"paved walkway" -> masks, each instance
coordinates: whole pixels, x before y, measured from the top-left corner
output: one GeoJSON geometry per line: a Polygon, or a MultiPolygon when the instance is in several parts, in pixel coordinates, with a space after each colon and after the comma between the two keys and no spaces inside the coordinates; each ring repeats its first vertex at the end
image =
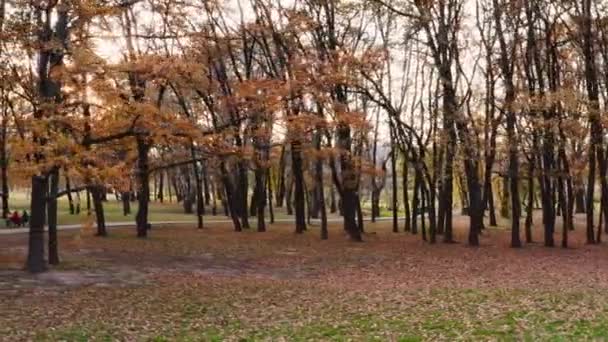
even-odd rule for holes
{"type": "MultiPolygon", "coordinates": [[[[149,223],[153,226],[176,225],[197,224],[197,222],[194,218],[193,220],[173,221],[152,221],[149,223]]],[[[19,234],[23,234],[28,233],[29,229],[27,226],[22,228],[0,228],[0,235],[19,234]]],[[[122,222],[110,222],[106,223],[106,228],[131,227],[135,227],[135,222],[131,221],[126,221],[122,222]]],[[[83,225],[81,224],[72,224],[70,225],[59,225],[57,229],[61,231],[68,230],[74,230],[81,229],[83,225]]],[[[222,223],[232,223],[231,219],[213,219],[209,220],[205,220],[203,225],[222,223]]],[[[294,219],[276,219],[274,223],[290,223],[294,222],[294,219]]],[[[344,220],[341,218],[328,218],[328,223],[338,223],[344,220]]],[[[377,218],[376,221],[391,221],[393,217],[383,217],[381,218],[377,218]]],[[[312,219],[310,224],[315,225],[321,224],[319,219],[312,219]]],[[[371,218],[365,218],[365,221],[371,221],[371,218]]],[[[399,220],[406,220],[402,216],[399,220]]],[[[255,223],[255,220],[251,221],[255,223]]]]}

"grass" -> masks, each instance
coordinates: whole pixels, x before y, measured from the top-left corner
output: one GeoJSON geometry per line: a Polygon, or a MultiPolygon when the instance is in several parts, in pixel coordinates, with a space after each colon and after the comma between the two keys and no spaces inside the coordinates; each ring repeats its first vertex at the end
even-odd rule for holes
{"type": "MultiPolygon", "coordinates": [[[[196,221],[196,214],[185,214],[181,203],[170,202],[160,203],[156,201],[151,201],[149,211],[149,221],[196,221]]],[[[69,209],[69,204],[67,198],[63,197],[58,200],[58,225],[65,225],[86,223],[90,220],[94,220],[94,212],[90,215],[88,215],[85,202],[86,198],[86,193],[81,193],[81,212],[77,215],[70,214],[69,209]]],[[[127,216],[123,215],[123,210],[122,203],[114,198],[113,195],[108,195],[108,201],[104,202],[104,211],[106,222],[129,222],[134,221],[138,206],[137,202],[131,202],[131,214],[127,216]]],[[[11,193],[10,204],[10,211],[18,211],[29,210],[29,198],[27,194],[23,192],[16,192],[11,193]]],[[[205,220],[224,220],[223,209],[218,202],[217,212],[217,216],[210,215],[211,208],[207,206],[205,220]]],[[[287,219],[293,217],[288,215],[280,207],[277,211],[275,208],[275,219],[287,219]]],[[[380,217],[392,217],[392,212],[381,206],[380,217]]],[[[6,227],[4,220],[0,220],[0,228],[6,227]]],[[[399,215],[404,215],[404,212],[399,211],[399,215]]],[[[251,221],[255,225],[255,219],[251,221]]],[[[336,215],[330,215],[331,218],[336,215]]],[[[368,211],[366,207],[364,210],[368,211]]]]}
{"type": "MultiPolygon", "coordinates": [[[[285,303],[289,308],[280,312],[285,316],[263,315],[271,320],[252,323],[252,319],[235,317],[231,311],[243,305],[251,310],[248,315],[255,315],[268,308],[254,308],[255,303],[247,303],[243,300],[229,304],[220,299],[203,303],[196,298],[196,293],[184,293],[180,305],[159,306],[147,320],[139,339],[150,341],[218,341],[230,340],[249,341],[274,341],[278,340],[301,341],[321,340],[330,341],[359,340],[363,341],[486,340],[518,341],[565,340],[608,340],[608,316],[605,310],[607,301],[599,294],[587,293],[577,294],[598,299],[598,304],[589,308],[582,308],[575,295],[568,293],[559,294],[534,291],[458,291],[444,289],[431,294],[409,292],[412,302],[407,306],[384,302],[379,305],[374,299],[361,296],[345,307],[338,305],[345,297],[334,293],[337,306],[332,308],[330,298],[326,307],[316,308],[310,313],[307,303],[297,304],[298,296],[294,298],[295,303],[285,303]],[[561,303],[547,309],[542,305],[547,298],[558,299],[561,303]],[[160,326],[163,317],[171,317],[172,323],[168,326],[160,326]],[[591,314],[585,318],[574,318],[581,314],[581,309],[591,314]]],[[[51,332],[38,334],[34,339],[41,341],[67,340],[71,341],[114,340],[124,336],[116,325],[102,320],[86,320],[82,319],[51,332]]],[[[285,289],[272,287],[280,295],[285,289]]],[[[236,290],[228,286],[227,291],[236,290]]]]}
{"type": "MultiPolygon", "coordinates": [[[[185,214],[181,203],[160,203],[156,201],[151,201],[149,211],[149,221],[196,221],[196,214],[185,214]]],[[[108,201],[104,202],[104,211],[106,222],[127,222],[134,221],[138,206],[137,202],[131,202],[131,215],[124,216],[122,203],[114,199],[112,195],[108,195],[108,201]]],[[[81,203],[81,212],[77,215],[71,215],[69,211],[69,204],[66,198],[61,198],[58,202],[58,224],[63,225],[84,223],[90,220],[94,220],[94,214],[88,215],[85,203],[81,203]]],[[[23,193],[17,192],[11,193],[10,206],[10,211],[18,211],[29,210],[29,198],[23,193]]],[[[217,216],[210,215],[211,208],[207,206],[205,218],[210,220],[225,219],[221,205],[218,203],[217,216]]],[[[290,217],[281,211],[278,211],[275,215],[275,219],[284,219],[290,217]]],[[[5,227],[5,223],[2,219],[0,222],[0,228],[5,227]]],[[[84,192],[81,196],[84,202],[85,195],[84,192]]]]}

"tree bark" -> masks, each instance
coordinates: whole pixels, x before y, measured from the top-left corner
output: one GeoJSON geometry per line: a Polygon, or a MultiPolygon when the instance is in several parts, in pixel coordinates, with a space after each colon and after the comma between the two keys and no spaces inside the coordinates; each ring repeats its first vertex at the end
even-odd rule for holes
{"type": "Polygon", "coordinates": [[[125,192],[122,192],[121,195],[121,199],[123,210],[123,216],[127,216],[131,214],[131,207],[130,203],[131,197],[131,192],[129,191],[125,192]]]}
{"type": "Polygon", "coordinates": [[[409,199],[409,191],[408,187],[409,179],[408,180],[409,173],[407,159],[405,153],[403,157],[402,172],[402,185],[403,197],[405,216],[405,222],[404,231],[408,232],[411,231],[411,226],[412,224],[411,219],[411,215],[409,199]]]}
{"type": "Polygon", "coordinates": [[[147,232],[149,227],[148,222],[148,210],[150,193],[149,184],[149,166],[148,155],[150,146],[143,137],[137,137],[137,150],[138,154],[137,165],[138,189],[138,210],[136,216],[137,237],[143,238],[147,237],[147,232]]]}
{"type": "Polygon", "coordinates": [[[48,236],[48,262],[52,265],[58,265],[60,261],[58,249],[57,216],[57,196],[59,184],[59,172],[57,168],[55,168],[49,173],[50,187],[47,205],[48,236]]]}
{"type": "Polygon", "coordinates": [[[303,233],[306,229],[306,221],[304,183],[303,170],[301,152],[301,143],[298,141],[293,141],[291,147],[293,180],[295,184],[295,201],[294,199],[295,213],[296,233],[303,233]]]}
{"type": "Polygon", "coordinates": [[[47,267],[44,257],[44,228],[46,217],[46,196],[48,185],[48,177],[40,175],[34,175],[31,180],[30,225],[29,229],[28,250],[28,255],[26,267],[30,273],[38,273],[46,271],[47,267]]]}
{"type": "Polygon", "coordinates": [[[96,235],[104,237],[107,236],[107,231],[105,221],[105,216],[102,197],[101,195],[104,190],[104,187],[98,185],[94,185],[89,188],[91,193],[96,217],[97,233],[96,235]]]}

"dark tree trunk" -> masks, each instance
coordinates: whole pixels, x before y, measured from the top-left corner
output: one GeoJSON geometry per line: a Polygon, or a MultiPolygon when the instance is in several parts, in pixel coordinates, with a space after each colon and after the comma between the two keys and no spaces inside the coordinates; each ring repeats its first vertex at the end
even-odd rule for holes
{"type": "Polygon", "coordinates": [[[337,206],[336,201],[335,190],[333,184],[331,185],[330,194],[330,213],[334,214],[335,213],[337,212],[337,206]]]}
{"type": "MultiPolygon", "coordinates": [[[[543,211],[544,235],[545,247],[552,247],[556,244],[554,243],[555,219],[555,206],[553,192],[553,185],[550,177],[547,173],[551,170],[553,163],[553,141],[551,133],[547,132],[543,148],[542,158],[543,160],[544,174],[542,178],[544,183],[542,192],[543,204],[542,203],[543,211]]],[[[590,234],[593,241],[593,229],[590,234]]]]}
{"type": "Polygon", "coordinates": [[[168,170],[166,175],[167,177],[167,190],[169,203],[172,203],[172,198],[173,194],[172,193],[171,175],[168,170]]]}
{"type": "Polygon", "coordinates": [[[360,196],[357,193],[357,218],[358,228],[361,233],[365,232],[364,227],[364,220],[361,204],[360,196]]]}
{"type": "Polygon", "coordinates": [[[422,237],[423,241],[427,241],[427,235],[426,224],[425,215],[427,207],[426,206],[426,194],[425,187],[423,182],[422,182],[418,185],[420,186],[421,204],[423,211],[422,210],[421,221],[421,229],[422,237]]]}
{"type": "Polygon", "coordinates": [[[412,204],[412,225],[411,230],[412,234],[418,234],[418,229],[417,216],[421,211],[419,206],[420,192],[420,188],[421,176],[420,172],[416,168],[414,175],[414,190],[412,204]]]}
{"type": "Polygon", "coordinates": [[[533,221],[534,197],[535,197],[534,184],[534,162],[532,159],[529,163],[528,180],[528,201],[526,218],[525,225],[525,229],[526,243],[532,243],[533,241],[532,229],[533,221]]]}
{"type": "Polygon", "coordinates": [[[204,189],[204,205],[209,206],[210,204],[210,188],[207,169],[207,165],[206,163],[202,163],[202,177],[204,189]]]}
{"type": "Polygon", "coordinates": [[[195,195],[193,195],[191,180],[190,176],[190,169],[187,167],[183,167],[181,172],[183,179],[182,185],[182,189],[180,192],[182,195],[182,204],[185,214],[193,214],[193,206],[195,199],[195,195]]]}
{"type": "Polygon", "coordinates": [[[138,191],[138,209],[136,217],[137,236],[141,238],[147,237],[147,232],[149,227],[148,222],[148,208],[150,196],[149,181],[149,168],[148,155],[150,146],[144,139],[143,137],[137,137],[137,150],[138,154],[137,165],[138,191]]]}
{"type": "Polygon", "coordinates": [[[6,119],[7,113],[3,113],[1,132],[1,141],[2,145],[0,149],[0,175],[1,179],[2,199],[2,217],[5,219],[9,217],[9,195],[8,172],[8,167],[7,144],[7,124],[6,119]]]}
{"type": "Polygon", "coordinates": [[[452,220],[453,198],[453,154],[455,149],[448,146],[446,146],[446,159],[444,171],[444,176],[442,184],[442,195],[440,201],[440,208],[442,208],[440,215],[439,225],[443,227],[444,236],[443,241],[445,243],[453,243],[454,241],[453,237],[452,220]]]}
{"type": "Polygon", "coordinates": [[[286,150],[284,144],[281,148],[281,154],[279,163],[278,178],[278,187],[276,193],[276,203],[277,207],[282,207],[284,201],[286,189],[285,180],[285,172],[286,154],[286,150]]]}
{"type": "MultiPolygon", "coordinates": [[[[327,240],[328,236],[327,217],[323,185],[323,160],[320,158],[318,158],[315,163],[315,173],[316,183],[319,190],[319,196],[318,201],[321,219],[320,235],[322,240],[327,240]]],[[[316,149],[320,152],[321,148],[321,133],[317,133],[316,149]]]]}
{"type": "Polygon", "coordinates": [[[267,177],[264,169],[258,166],[255,171],[255,186],[256,188],[254,192],[256,196],[255,200],[257,203],[256,207],[257,213],[257,232],[266,232],[266,226],[264,214],[265,214],[266,198],[266,188],[265,184],[267,177]]]}
{"type": "Polygon", "coordinates": [[[293,183],[293,175],[292,175],[289,180],[286,189],[285,199],[286,211],[287,215],[293,215],[292,197],[293,183]]]}
{"type": "Polygon", "coordinates": [[[460,171],[457,175],[457,181],[459,186],[458,187],[460,191],[461,211],[461,215],[465,216],[469,216],[469,196],[461,174],[460,175],[460,171]]]}
{"type": "Polygon", "coordinates": [[[162,203],[164,202],[164,172],[160,171],[159,174],[159,179],[157,191],[157,195],[156,197],[159,202],[162,203]]]}
{"type": "Polygon", "coordinates": [[[494,196],[493,187],[491,183],[490,183],[488,189],[487,187],[488,195],[487,202],[489,214],[489,222],[490,226],[496,227],[497,225],[496,212],[494,201],[494,196]]]}
{"type": "Polygon", "coordinates": [[[469,207],[470,225],[468,243],[472,246],[479,246],[479,234],[483,221],[483,206],[481,200],[481,187],[478,180],[477,169],[472,160],[470,159],[465,160],[465,170],[469,191],[469,207]]]}
{"type": "Polygon", "coordinates": [[[52,265],[58,265],[60,261],[58,249],[57,216],[57,196],[59,184],[59,171],[55,168],[49,175],[50,187],[47,205],[48,236],[48,262],[52,265]]]}
{"type": "Polygon", "coordinates": [[[77,201],[76,204],[76,209],[75,211],[76,215],[79,215],[81,211],[81,205],[80,192],[76,192],[77,201]]]}
{"type": "Polygon", "coordinates": [[[500,214],[502,218],[508,219],[510,214],[509,199],[510,196],[509,191],[510,190],[508,178],[504,177],[501,179],[502,187],[502,195],[500,198],[500,214]]]}
{"type": "Polygon", "coordinates": [[[86,189],[86,202],[87,216],[89,216],[92,214],[91,207],[91,195],[89,189],[86,189]]]}
{"type": "Polygon", "coordinates": [[[231,210],[230,206],[227,200],[227,196],[225,187],[226,183],[223,179],[224,186],[223,190],[222,188],[218,189],[218,194],[224,211],[224,215],[228,217],[232,217],[231,210]]]}
{"type": "MultiPolygon", "coordinates": [[[[602,198],[608,194],[608,190],[606,180],[606,164],[603,145],[603,129],[600,119],[600,112],[598,75],[596,62],[595,39],[593,30],[592,5],[592,0],[582,0],[582,7],[583,12],[581,24],[582,46],[584,61],[585,81],[589,103],[589,117],[591,125],[591,140],[589,146],[589,157],[587,193],[587,243],[592,244],[596,243],[594,233],[594,200],[596,169],[599,166],[600,172],[600,181],[602,198]],[[599,165],[595,163],[599,161],[599,165]]],[[[603,201],[601,209],[606,214],[607,201],[603,201]]],[[[605,215],[604,219],[608,219],[608,215],[605,215]]]]}
{"type": "Polygon", "coordinates": [[[173,175],[172,174],[170,187],[172,186],[174,190],[176,199],[176,202],[179,203],[183,200],[183,194],[181,191],[180,187],[179,187],[176,175],[173,175]]]}
{"type": "Polygon", "coordinates": [[[216,182],[213,180],[214,181],[210,182],[211,187],[211,191],[213,195],[212,204],[212,215],[215,216],[217,215],[217,199],[218,191],[216,188],[216,182]]]}
{"type": "Polygon", "coordinates": [[[131,214],[131,208],[130,201],[131,197],[131,193],[130,191],[128,192],[122,192],[120,198],[121,196],[121,200],[123,209],[123,216],[127,216],[131,214]]]}
{"type": "Polygon", "coordinates": [[[101,195],[105,188],[95,185],[89,188],[92,195],[94,210],[95,210],[97,230],[97,236],[107,236],[107,231],[105,221],[105,216],[102,197],[101,195]]]}
{"type": "Polygon", "coordinates": [[[304,183],[301,150],[301,143],[297,141],[293,141],[291,147],[293,180],[295,184],[295,197],[294,201],[295,209],[295,213],[296,233],[303,233],[306,229],[306,223],[304,183]]]}
{"type": "Polygon", "coordinates": [[[272,176],[271,174],[272,170],[272,169],[268,169],[267,180],[267,185],[268,193],[267,197],[269,209],[269,212],[270,224],[273,224],[275,221],[274,215],[273,200],[272,176]]]}
{"type": "MultiPolygon", "coordinates": [[[[341,160],[343,184],[342,185],[342,209],[344,220],[344,228],[345,230],[353,241],[362,241],[360,228],[356,222],[355,216],[357,212],[358,200],[356,192],[357,177],[353,166],[349,156],[342,155],[341,160]]],[[[348,134],[342,132],[341,134],[344,140],[348,140],[347,146],[350,146],[350,129],[346,128],[342,128],[342,130],[348,129],[348,134]]]]}
{"type": "Polygon", "coordinates": [[[222,159],[220,167],[222,172],[221,176],[225,191],[225,198],[223,198],[224,206],[227,215],[229,213],[231,218],[233,222],[234,230],[238,232],[242,231],[242,228],[237,209],[238,204],[236,202],[234,198],[233,186],[232,185],[226,169],[224,161],[222,159]]]}
{"type": "Polygon", "coordinates": [[[379,206],[380,198],[380,190],[376,188],[373,184],[372,186],[371,197],[371,223],[376,222],[376,218],[380,216],[380,204],[379,206]]]}
{"type": "Polygon", "coordinates": [[[565,191],[564,186],[564,181],[562,177],[559,176],[557,186],[558,198],[559,204],[562,209],[562,245],[561,243],[562,248],[568,248],[568,241],[569,221],[567,213],[567,207],[565,191]]]}
{"type": "Polygon", "coordinates": [[[586,209],[584,208],[586,207],[585,202],[585,193],[583,187],[581,186],[582,187],[577,187],[575,195],[575,210],[576,214],[585,213],[586,209]]]}
{"type": "Polygon", "coordinates": [[[409,173],[407,159],[404,154],[402,168],[402,185],[403,197],[405,216],[405,224],[404,231],[411,231],[411,226],[412,224],[411,219],[411,215],[409,199],[408,185],[409,181],[408,179],[409,173]]]}
{"type": "Polygon", "coordinates": [[[71,184],[70,179],[67,173],[67,170],[65,170],[65,185],[67,193],[66,195],[68,199],[69,209],[69,213],[72,215],[76,214],[75,213],[75,208],[73,198],[71,191],[71,184]]]}
{"type": "Polygon", "coordinates": [[[242,227],[245,229],[249,229],[250,227],[248,217],[248,207],[247,203],[248,199],[248,179],[247,166],[245,161],[238,161],[238,174],[239,186],[237,190],[238,209],[240,214],[242,227]]]}
{"type": "Polygon", "coordinates": [[[191,149],[191,157],[194,162],[192,166],[193,171],[195,180],[196,199],[196,203],[197,225],[198,229],[202,229],[203,227],[204,203],[204,201],[201,176],[199,170],[198,164],[196,161],[196,155],[194,143],[191,142],[190,151],[191,149]]]}
{"type": "MultiPolygon", "coordinates": [[[[392,182],[392,205],[391,205],[393,213],[393,232],[395,233],[399,232],[398,221],[398,202],[397,198],[398,194],[397,185],[397,170],[396,166],[397,158],[397,150],[394,146],[391,153],[391,160],[392,182]]],[[[408,217],[406,217],[406,227],[407,229],[407,223],[408,217]]],[[[391,139],[394,140],[392,134],[391,135],[391,139]]],[[[393,141],[392,147],[396,143],[393,141]]],[[[406,210],[406,216],[409,215],[406,210]]],[[[403,191],[407,192],[407,188],[403,191]]]]}
{"type": "Polygon", "coordinates": [[[258,201],[257,200],[258,195],[256,191],[258,190],[258,186],[259,185],[255,184],[254,189],[251,196],[249,208],[249,216],[254,217],[256,216],[257,210],[258,201]]]}
{"type": "Polygon", "coordinates": [[[48,184],[48,177],[36,175],[32,177],[30,212],[30,222],[28,248],[28,255],[26,267],[29,272],[34,273],[38,273],[46,271],[47,267],[44,257],[44,228],[46,217],[46,196],[48,184]]]}

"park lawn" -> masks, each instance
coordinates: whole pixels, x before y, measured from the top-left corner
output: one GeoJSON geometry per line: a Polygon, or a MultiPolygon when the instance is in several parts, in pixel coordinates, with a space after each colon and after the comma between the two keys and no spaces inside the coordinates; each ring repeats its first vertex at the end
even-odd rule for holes
{"type": "MultiPolygon", "coordinates": [[[[87,291],[81,290],[67,296],[67,303],[86,307],[78,310],[79,316],[59,314],[66,321],[58,322],[54,329],[42,329],[34,334],[33,339],[40,341],[143,340],[156,341],[291,340],[301,341],[318,340],[404,341],[443,340],[604,340],[608,338],[607,299],[598,293],[584,292],[555,293],[550,291],[526,290],[458,290],[440,289],[429,291],[406,290],[400,293],[385,293],[358,291],[350,293],[311,285],[295,291],[289,288],[304,285],[296,282],[238,281],[188,278],[188,285],[181,280],[164,279],[155,287],[145,287],[137,291],[117,290],[87,291]],[[96,304],[103,300],[102,308],[96,304]]],[[[56,310],[69,310],[73,313],[75,309],[60,303],[56,310]]],[[[30,323],[37,318],[44,319],[44,315],[28,317],[30,323]]],[[[20,336],[8,330],[6,336],[20,336]]]]}
{"type": "MultiPolygon", "coordinates": [[[[185,214],[182,203],[150,201],[149,218],[150,222],[173,221],[189,221],[196,222],[196,214],[185,214]]],[[[122,203],[118,201],[112,196],[108,194],[108,201],[104,202],[104,211],[107,222],[134,222],[138,206],[137,202],[131,202],[131,214],[127,216],[123,215],[123,210],[122,203]]],[[[71,215],[69,211],[69,204],[66,198],[61,198],[58,202],[58,225],[66,225],[86,223],[94,219],[94,215],[88,215],[86,208],[86,203],[81,203],[81,212],[77,215],[71,215]]],[[[10,204],[10,211],[18,210],[20,213],[24,210],[29,210],[29,200],[25,194],[21,192],[17,192],[11,195],[10,204]]],[[[223,213],[223,209],[219,203],[216,216],[211,215],[211,207],[206,207],[206,214],[204,218],[207,220],[224,220],[229,219],[223,213]]],[[[283,219],[290,218],[284,212],[284,210],[278,209],[275,214],[275,219],[283,219]]],[[[0,221],[0,228],[5,227],[5,221],[0,221]]],[[[84,192],[80,197],[85,198],[84,192]]]]}
{"type": "MultiPolygon", "coordinates": [[[[353,340],[357,341],[488,340],[608,340],[608,278],[602,267],[608,264],[607,246],[584,246],[584,230],[578,229],[571,237],[572,249],[547,249],[536,243],[519,250],[508,249],[508,231],[491,229],[482,236],[482,247],[475,249],[462,244],[431,246],[421,242],[419,236],[390,233],[391,225],[386,223],[367,224],[365,243],[357,244],[346,240],[339,224],[330,226],[330,241],[319,241],[317,227],[311,227],[304,235],[296,235],[289,224],[273,224],[265,234],[251,230],[236,234],[228,224],[217,224],[200,231],[189,226],[154,229],[148,239],[137,239],[131,229],[114,229],[109,238],[96,238],[89,232],[63,232],[60,240],[62,264],[45,275],[34,277],[20,272],[15,261],[24,260],[23,236],[0,241],[0,293],[0,335],[11,341],[27,340],[48,341],[134,340],[141,341],[264,341],[353,340]],[[12,263],[5,262],[13,252],[12,263]]],[[[456,238],[463,242],[466,233],[462,219],[456,219],[456,238]]]]}

